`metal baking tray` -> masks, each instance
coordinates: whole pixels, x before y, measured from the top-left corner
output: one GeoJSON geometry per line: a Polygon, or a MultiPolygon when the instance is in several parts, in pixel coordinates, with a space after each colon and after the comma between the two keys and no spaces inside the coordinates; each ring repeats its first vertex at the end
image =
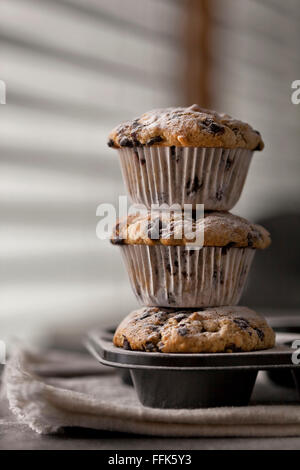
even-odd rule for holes
{"type": "MultiPolygon", "coordinates": [[[[300,339],[300,314],[293,314],[285,313],[281,315],[272,316],[268,316],[267,320],[270,325],[274,330],[276,332],[280,334],[282,339],[284,333],[295,333],[294,337],[300,339]]],[[[295,387],[295,382],[292,371],[288,369],[275,369],[267,371],[269,379],[276,384],[290,389],[295,387]]]]}
{"type": "Polygon", "coordinates": [[[300,311],[299,314],[285,314],[273,316],[268,316],[267,319],[268,322],[275,332],[286,333],[300,333],[300,311]]]}
{"type": "Polygon", "coordinates": [[[243,406],[249,403],[251,395],[256,379],[259,370],[288,370],[292,371],[296,385],[300,384],[300,368],[292,362],[292,355],[294,351],[290,346],[293,336],[284,336],[284,340],[278,342],[275,348],[259,351],[236,353],[199,353],[188,354],[129,351],[114,346],[112,342],[113,328],[94,331],[89,333],[86,345],[91,354],[101,363],[108,366],[129,370],[139,399],[143,405],[156,408],[190,408],[228,406],[243,406]]]}

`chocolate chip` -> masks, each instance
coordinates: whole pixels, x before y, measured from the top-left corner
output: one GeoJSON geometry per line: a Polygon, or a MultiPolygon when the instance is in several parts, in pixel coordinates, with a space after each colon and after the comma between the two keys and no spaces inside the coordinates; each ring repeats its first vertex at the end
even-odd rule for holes
{"type": "Polygon", "coordinates": [[[134,146],[139,147],[143,146],[142,145],[140,141],[136,138],[134,136],[133,141],[134,146]]]}
{"type": "Polygon", "coordinates": [[[225,170],[229,170],[231,167],[234,160],[229,158],[229,156],[226,162],[225,169],[225,170]]]}
{"type": "Polygon", "coordinates": [[[182,156],[183,149],[181,147],[177,147],[177,151],[176,162],[177,163],[179,162],[182,156]]]}
{"type": "Polygon", "coordinates": [[[184,336],[186,336],[188,333],[188,329],[184,326],[179,328],[178,327],[178,331],[179,335],[184,336]]]}
{"type": "Polygon", "coordinates": [[[206,126],[210,126],[213,122],[213,119],[211,118],[207,118],[203,120],[202,123],[202,124],[206,126]]]}
{"type": "Polygon", "coordinates": [[[247,329],[250,326],[248,321],[242,318],[237,318],[232,321],[236,324],[237,324],[237,326],[243,330],[247,329]]]}
{"type": "Polygon", "coordinates": [[[196,250],[188,249],[186,249],[183,253],[183,254],[185,257],[192,256],[193,256],[196,250]]]}
{"type": "Polygon", "coordinates": [[[221,153],[221,159],[224,163],[227,154],[228,152],[228,150],[227,149],[223,149],[221,153]]]}
{"type": "Polygon", "coordinates": [[[219,125],[220,124],[212,123],[209,127],[211,132],[215,134],[224,134],[225,130],[225,128],[224,127],[219,125]]]}
{"type": "Polygon", "coordinates": [[[174,157],[175,157],[176,151],[176,150],[175,146],[171,146],[170,148],[171,156],[174,157]]]}
{"type": "Polygon", "coordinates": [[[200,182],[198,176],[195,176],[193,180],[192,180],[189,178],[186,184],[187,195],[189,196],[190,195],[197,192],[198,191],[202,188],[203,184],[203,182],[200,182]]]}
{"type": "Polygon", "coordinates": [[[145,351],[150,352],[154,352],[156,351],[156,347],[155,344],[150,341],[147,341],[145,344],[145,351]]]}
{"type": "Polygon", "coordinates": [[[141,129],[143,126],[144,125],[140,124],[138,120],[134,120],[132,123],[132,129],[130,134],[133,139],[137,139],[137,131],[141,129]]]}
{"type": "Polygon", "coordinates": [[[165,312],[159,312],[155,314],[156,318],[161,322],[165,322],[168,318],[168,314],[165,312]]]}
{"type": "Polygon", "coordinates": [[[129,342],[127,338],[125,338],[127,337],[123,335],[123,348],[127,350],[131,350],[131,347],[129,342]]]}
{"type": "Polygon", "coordinates": [[[224,134],[225,130],[224,126],[220,125],[217,123],[213,121],[214,120],[210,118],[207,118],[201,122],[206,126],[207,126],[209,132],[211,132],[214,134],[220,134],[218,135],[224,134]]]}
{"type": "Polygon", "coordinates": [[[173,293],[169,292],[168,291],[167,296],[169,303],[173,304],[176,303],[175,298],[173,293]]]}
{"type": "Polygon", "coordinates": [[[260,329],[256,327],[254,327],[254,329],[256,332],[260,340],[263,341],[265,336],[264,332],[260,329]]]}
{"type": "Polygon", "coordinates": [[[178,323],[182,320],[186,318],[187,318],[187,314],[178,314],[174,316],[174,320],[175,318],[178,323]]]}
{"type": "Polygon", "coordinates": [[[229,242],[228,244],[222,247],[222,255],[226,255],[228,250],[229,249],[235,245],[235,243],[233,242],[229,242]]]}
{"type": "Polygon", "coordinates": [[[146,145],[149,145],[150,146],[163,141],[163,138],[160,136],[156,136],[154,137],[153,137],[147,141],[146,145]]]}
{"type": "Polygon", "coordinates": [[[137,132],[137,130],[142,126],[139,126],[132,130],[132,133],[131,131],[130,135],[131,136],[134,146],[138,147],[142,145],[138,139],[137,132]]]}
{"type": "Polygon", "coordinates": [[[113,147],[114,145],[114,141],[111,139],[109,139],[107,143],[107,144],[109,147],[113,147]]]}
{"type": "Polygon", "coordinates": [[[169,273],[170,274],[176,275],[177,273],[178,266],[178,262],[176,259],[171,267],[171,264],[169,263],[166,264],[166,269],[169,273]],[[173,270],[172,268],[173,266],[173,270]]]}
{"type": "Polygon", "coordinates": [[[119,237],[120,236],[116,236],[110,240],[113,245],[120,245],[124,244],[124,239],[119,237]]]}
{"type": "Polygon", "coordinates": [[[163,204],[165,202],[168,197],[168,192],[166,191],[162,191],[158,193],[158,200],[159,204],[163,204]]]}
{"type": "Polygon", "coordinates": [[[260,143],[252,150],[255,151],[261,150],[261,143],[260,143]]]}
{"type": "Polygon", "coordinates": [[[144,157],[140,157],[138,152],[136,148],[135,147],[134,152],[135,156],[137,159],[142,165],[146,163],[146,161],[144,157]]]}
{"type": "Polygon", "coordinates": [[[248,247],[252,247],[253,245],[253,239],[251,234],[249,233],[248,232],[247,239],[248,243],[248,247]]]}
{"type": "Polygon", "coordinates": [[[121,138],[121,139],[119,143],[121,147],[133,147],[133,141],[130,139],[126,137],[125,137],[121,138]]]}
{"type": "Polygon", "coordinates": [[[150,327],[152,331],[157,331],[159,328],[159,326],[155,325],[151,325],[150,327]]]}
{"type": "Polygon", "coordinates": [[[216,199],[219,201],[221,201],[223,197],[224,194],[222,189],[220,188],[219,188],[216,193],[216,199]]]}

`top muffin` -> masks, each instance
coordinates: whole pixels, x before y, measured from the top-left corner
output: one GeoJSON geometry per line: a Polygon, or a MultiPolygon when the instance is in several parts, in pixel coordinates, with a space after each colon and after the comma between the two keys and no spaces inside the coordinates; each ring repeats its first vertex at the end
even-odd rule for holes
{"type": "Polygon", "coordinates": [[[133,120],[124,122],[110,132],[108,146],[116,148],[140,146],[145,145],[150,146],[154,145],[163,146],[229,148],[227,149],[239,148],[243,148],[251,150],[261,150],[265,147],[263,141],[259,132],[255,130],[248,124],[233,118],[229,115],[205,109],[195,104],[189,107],[183,107],[159,109],[153,110],[145,113],[133,120]]]}

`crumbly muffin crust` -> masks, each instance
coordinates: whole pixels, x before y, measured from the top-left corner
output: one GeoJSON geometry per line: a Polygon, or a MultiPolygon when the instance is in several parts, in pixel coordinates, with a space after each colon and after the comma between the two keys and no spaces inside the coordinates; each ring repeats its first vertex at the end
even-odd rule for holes
{"type": "Polygon", "coordinates": [[[169,309],[157,307],[144,307],[129,314],[121,323],[115,333],[113,341],[115,346],[130,350],[169,353],[208,353],[250,351],[274,347],[275,336],[273,331],[264,318],[248,308],[239,306],[233,307],[227,307],[207,308],[195,310],[169,309]]]}
{"type": "Polygon", "coordinates": [[[139,117],[133,120],[122,123],[110,132],[108,146],[116,148],[142,146],[140,145],[176,146],[185,147],[189,146],[198,147],[244,148],[252,150],[261,150],[265,147],[263,141],[259,132],[255,130],[248,124],[233,118],[229,115],[202,108],[199,105],[195,104],[189,107],[177,107],[152,110],[143,114],[139,117]]]}
{"type": "Polygon", "coordinates": [[[266,229],[259,225],[253,224],[245,219],[227,212],[214,211],[205,213],[204,218],[194,220],[192,216],[183,218],[182,212],[175,212],[170,214],[167,212],[158,212],[154,214],[149,212],[145,214],[138,213],[130,216],[125,220],[118,222],[113,232],[111,239],[113,244],[138,244],[153,245],[158,244],[169,245],[187,245],[193,242],[193,234],[198,233],[204,230],[204,241],[203,246],[230,247],[249,247],[257,249],[264,249],[268,247],[271,242],[270,235],[266,229]]]}

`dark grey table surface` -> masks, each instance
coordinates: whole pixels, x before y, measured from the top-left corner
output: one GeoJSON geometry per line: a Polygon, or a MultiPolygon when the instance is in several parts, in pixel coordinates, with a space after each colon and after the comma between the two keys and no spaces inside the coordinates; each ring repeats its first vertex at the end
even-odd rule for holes
{"type": "Polygon", "coordinates": [[[66,435],[58,436],[40,436],[21,425],[13,423],[4,425],[0,423],[0,449],[21,450],[133,450],[143,450],[147,449],[156,450],[180,449],[185,450],[199,449],[204,450],[239,450],[243,450],[247,449],[251,450],[284,449],[289,450],[300,449],[300,438],[186,438],[161,438],[139,437],[133,435],[74,430],[66,435]]]}

